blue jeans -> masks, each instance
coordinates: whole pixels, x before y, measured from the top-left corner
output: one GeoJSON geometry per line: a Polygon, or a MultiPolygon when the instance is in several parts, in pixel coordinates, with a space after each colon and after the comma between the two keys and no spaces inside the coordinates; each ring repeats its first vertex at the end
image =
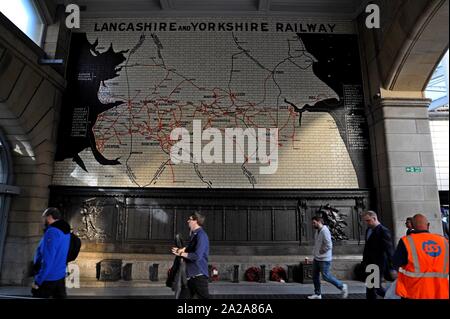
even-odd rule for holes
{"type": "Polygon", "coordinates": [[[336,278],[330,273],[331,261],[321,261],[313,260],[313,273],[314,293],[317,295],[321,295],[320,273],[322,273],[323,280],[324,280],[332,284],[339,289],[342,290],[343,286],[343,283],[336,278]]]}

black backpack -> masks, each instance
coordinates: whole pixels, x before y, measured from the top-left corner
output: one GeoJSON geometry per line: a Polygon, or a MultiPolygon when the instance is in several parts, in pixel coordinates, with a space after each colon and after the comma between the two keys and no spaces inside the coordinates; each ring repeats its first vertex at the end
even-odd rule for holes
{"type": "Polygon", "coordinates": [[[75,260],[77,257],[80,251],[81,245],[81,241],[79,237],[77,236],[72,232],[70,234],[70,241],[68,254],[67,259],[67,263],[75,260]]]}

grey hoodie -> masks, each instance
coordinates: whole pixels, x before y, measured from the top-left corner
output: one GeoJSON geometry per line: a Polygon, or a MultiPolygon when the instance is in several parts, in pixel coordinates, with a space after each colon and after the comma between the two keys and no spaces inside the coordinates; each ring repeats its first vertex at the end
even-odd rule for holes
{"type": "Polygon", "coordinates": [[[315,231],[314,238],[315,236],[315,243],[313,253],[315,260],[320,261],[332,261],[332,241],[330,232],[327,226],[324,225],[320,230],[315,231]]]}

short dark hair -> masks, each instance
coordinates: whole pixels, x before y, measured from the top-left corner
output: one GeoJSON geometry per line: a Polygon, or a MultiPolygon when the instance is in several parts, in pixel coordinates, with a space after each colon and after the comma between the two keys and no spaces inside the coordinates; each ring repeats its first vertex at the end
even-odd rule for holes
{"type": "Polygon", "coordinates": [[[370,216],[368,217],[372,218],[374,217],[378,219],[378,217],[376,213],[373,211],[369,210],[364,212],[361,214],[362,218],[364,216],[370,216]]]}
{"type": "Polygon", "coordinates": [[[323,218],[320,216],[317,215],[312,217],[312,221],[316,221],[322,223],[323,225],[324,221],[323,218]]]}
{"type": "Polygon", "coordinates": [[[197,212],[195,212],[191,215],[189,216],[194,220],[196,220],[199,226],[203,226],[205,220],[205,216],[196,211],[197,212]]]}
{"type": "Polygon", "coordinates": [[[412,224],[413,218],[414,217],[407,217],[406,220],[406,222],[411,222],[412,224]]]}
{"type": "Polygon", "coordinates": [[[48,207],[43,213],[42,217],[45,217],[52,216],[53,219],[57,220],[62,218],[62,215],[59,209],[55,207],[48,207]]]}

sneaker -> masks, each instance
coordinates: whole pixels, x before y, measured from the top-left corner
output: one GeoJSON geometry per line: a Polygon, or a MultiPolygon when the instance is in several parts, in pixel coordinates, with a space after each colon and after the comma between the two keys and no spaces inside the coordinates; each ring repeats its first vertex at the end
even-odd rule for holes
{"type": "Polygon", "coordinates": [[[348,297],[348,286],[347,284],[343,284],[342,291],[342,298],[344,298],[344,299],[348,297]]]}
{"type": "Polygon", "coordinates": [[[310,296],[308,296],[308,299],[322,299],[322,296],[320,295],[314,294],[310,296]]]}

